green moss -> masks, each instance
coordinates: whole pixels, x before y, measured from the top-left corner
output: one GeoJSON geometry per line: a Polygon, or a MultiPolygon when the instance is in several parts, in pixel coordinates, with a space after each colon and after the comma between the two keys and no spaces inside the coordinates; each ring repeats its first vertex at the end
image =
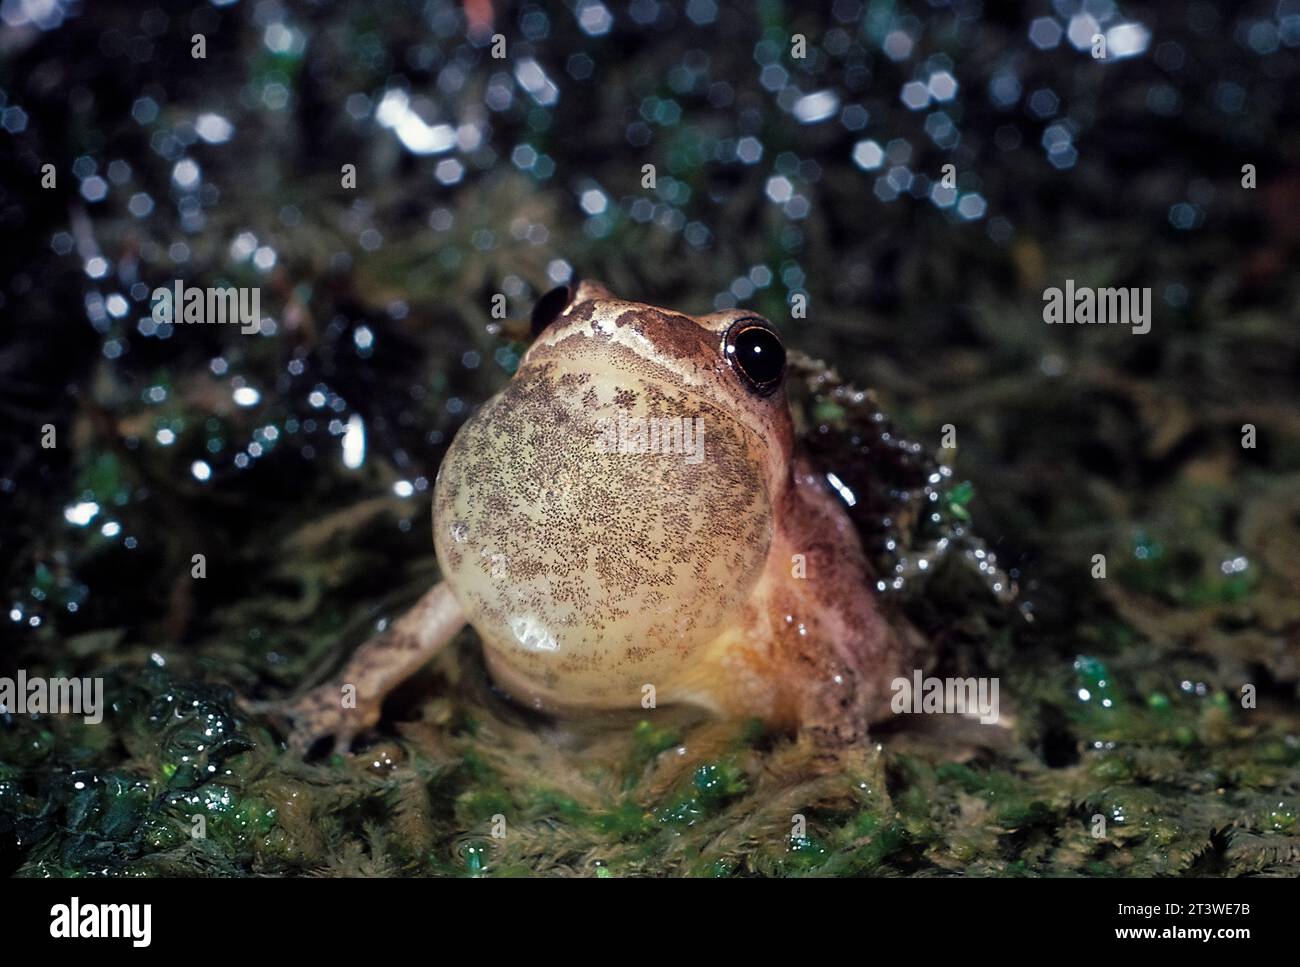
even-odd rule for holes
{"type": "MultiPolygon", "coordinates": [[[[204,160],[232,226],[296,205],[304,223],[274,241],[302,326],[230,348],[193,340],[148,340],[115,361],[63,354],[90,371],[63,373],[80,400],[35,486],[19,480],[7,518],[22,529],[3,564],[7,601],[42,622],[12,627],[13,656],[32,672],[105,674],[112,707],[100,727],[62,716],[0,716],[0,858],[18,875],[697,875],[1296,875],[1300,715],[1293,655],[1278,645],[1295,625],[1300,410],[1282,367],[1294,337],[1286,312],[1239,311],[1217,294],[1260,288],[1203,243],[1152,247],[1147,221],[1102,224],[1070,211],[1079,231],[1000,244],[865,246],[843,273],[811,271],[835,253],[843,176],[820,154],[804,176],[796,128],[761,131],[769,160],[810,202],[798,225],[771,208],[758,179],[726,186],[726,217],[704,260],[663,225],[640,225],[611,205],[607,233],[586,234],[599,221],[556,217],[573,206],[567,182],[504,164],[446,189],[451,228],[433,233],[417,198],[429,175],[381,129],[372,212],[386,244],[362,252],[341,225],[336,178],[288,180],[263,167],[204,160]],[[880,599],[890,621],[912,621],[938,674],[998,675],[1008,722],[987,730],[941,716],[873,731],[871,747],[818,761],[791,738],[750,722],[730,735],[647,708],[636,725],[550,721],[509,708],[488,688],[472,633],[393,700],[360,751],[305,764],[283,750],[278,726],[240,714],[233,698],[286,695],[437,579],[424,505],[385,500],[396,478],[430,480],[462,414],[503,386],[527,349],[526,326],[487,319],[484,295],[509,282],[518,317],[561,259],[626,295],[685,310],[710,307],[735,277],[762,265],[772,278],[743,303],[789,323],[789,398],[805,452],[855,495],[844,503],[879,574],[903,578],[880,599]],[[1172,327],[1154,326],[1137,352],[1104,339],[1070,342],[1069,365],[1043,375],[1062,348],[1015,310],[1035,262],[1084,279],[1108,274],[1077,242],[1102,236],[1110,256],[1160,284],[1204,278],[1172,327]],[[323,457],[337,442],[304,391],[322,382],[365,409],[371,445],[360,473],[323,457]],[[357,364],[356,345],[329,321],[365,319],[378,337],[364,385],[337,382],[357,364]],[[860,282],[897,284],[905,325],[861,312],[860,282]],[[1023,612],[997,592],[981,533],[1015,569],[1023,612]],[[1232,425],[1248,385],[1262,446],[1245,452],[1232,425]],[[251,442],[256,423],[284,431],[246,471],[228,459],[251,442]],[[268,389],[258,410],[230,409],[225,387],[236,376],[268,389]],[[92,527],[69,527],[62,508],[92,498],[102,509],[92,527]],[[934,453],[936,428],[959,421],[960,453],[934,453]],[[206,583],[181,581],[196,545],[210,558],[206,583]],[[190,462],[206,455],[217,472],[203,487],[191,486],[190,462]],[[807,321],[788,319],[796,290],[816,309],[807,321]],[[1243,674],[1258,688],[1257,708],[1240,706],[1243,674]],[[1104,551],[1111,573],[1094,581],[1087,562],[1104,551]],[[149,442],[163,425],[179,435],[169,448],[149,442]],[[546,244],[511,229],[549,225],[546,244]],[[230,372],[214,382],[210,361],[221,351],[230,372]],[[167,399],[143,404],[141,389],[157,384],[167,399]],[[331,252],[349,252],[352,267],[328,267],[331,252]],[[111,516],[124,530],[112,540],[98,526],[111,516]],[[799,351],[832,359],[842,380],[799,351]],[[805,835],[791,839],[791,816],[806,818],[805,835]],[[864,394],[847,383],[869,377],[879,384],[864,394]]],[[[659,82],[642,91],[663,152],[659,201],[689,208],[714,195],[711,143],[686,98],[659,82]]],[[[321,104],[383,86],[390,38],[383,17],[349,10],[333,30],[311,28],[308,50],[342,67],[317,77],[321,104]]],[[[572,159],[556,114],[533,103],[517,118],[528,143],[561,167],[572,159]]],[[[282,82],[296,95],[303,57],[263,51],[237,64],[236,85],[282,82]]],[[[624,69],[666,77],[681,51],[646,43],[629,62],[597,64],[616,91],[624,69]]],[[[592,177],[617,199],[635,183],[618,151],[594,151],[592,177]]],[[[148,225],[106,209],[92,220],[107,252],[148,225]]],[[[139,251],[141,279],[172,270],[165,249],[139,251]]],[[[259,284],[248,261],[207,280],[259,284]]],[[[1274,279],[1280,305],[1295,304],[1299,281],[1274,279]]],[[[110,335],[135,340],[119,318],[110,335]]]]}
{"type": "Polygon", "coordinates": [[[657,728],[649,722],[644,720],[638,723],[633,733],[632,748],[627,769],[628,782],[633,783],[640,772],[660,753],[680,743],[680,734],[673,728],[657,728]]]}
{"type": "Polygon", "coordinates": [[[868,841],[852,850],[849,856],[846,872],[860,875],[876,873],[891,860],[907,849],[911,842],[911,838],[907,830],[898,822],[891,822],[878,827],[867,837],[868,841]]]}
{"type": "Polygon", "coordinates": [[[747,786],[746,778],[736,763],[730,760],[699,766],[692,775],[690,785],[678,798],[658,811],[656,818],[661,823],[674,827],[688,826],[717,813],[727,801],[742,794],[747,786]]]}
{"type": "Polygon", "coordinates": [[[593,817],[593,822],[596,829],[621,841],[633,841],[644,838],[655,831],[655,816],[634,802],[628,801],[593,817]]]}

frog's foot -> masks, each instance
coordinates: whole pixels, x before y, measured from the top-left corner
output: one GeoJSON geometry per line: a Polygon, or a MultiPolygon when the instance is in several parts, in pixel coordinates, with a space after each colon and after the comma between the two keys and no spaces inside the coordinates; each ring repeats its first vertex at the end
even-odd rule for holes
{"type": "Polygon", "coordinates": [[[349,750],[354,739],[379,721],[383,699],[367,701],[360,696],[353,696],[351,688],[335,681],[317,687],[294,699],[264,702],[244,702],[244,707],[250,712],[288,721],[288,747],[295,755],[304,756],[323,739],[332,738],[331,753],[342,754],[349,750]]]}
{"type": "Polygon", "coordinates": [[[305,754],[323,738],[332,737],[334,753],[346,752],[355,737],[378,723],[385,697],[453,638],[464,623],[464,616],[446,584],[442,582],[424,595],[413,607],[384,630],[361,646],[337,678],[291,700],[244,704],[249,711],[288,719],[290,725],[289,746],[297,755],[305,754]]]}

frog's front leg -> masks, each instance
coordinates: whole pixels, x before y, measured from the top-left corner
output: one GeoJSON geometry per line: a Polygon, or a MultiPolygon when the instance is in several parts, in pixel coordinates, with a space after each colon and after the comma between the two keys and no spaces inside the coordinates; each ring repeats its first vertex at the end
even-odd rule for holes
{"type": "Polygon", "coordinates": [[[855,529],[811,463],[803,456],[798,458],[764,584],[765,626],[784,667],[778,676],[794,692],[791,700],[801,735],[816,749],[829,750],[862,744],[867,737],[869,724],[890,718],[891,681],[909,672],[923,651],[923,639],[901,614],[888,620],[869,589],[876,583],[855,529]],[[796,573],[787,564],[795,558],[803,564],[796,573]]]}
{"type": "Polygon", "coordinates": [[[301,755],[320,739],[333,736],[335,753],[346,751],[356,735],[378,722],[385,697],[448,643],[466,622],[464,614],[445,581],[440,583],[420,598],[414,606],[383,631],[362,645],[336,678],[291,701],[252,706],[255,711],[278,713],[290,719],[290,748],[301,755]]]}

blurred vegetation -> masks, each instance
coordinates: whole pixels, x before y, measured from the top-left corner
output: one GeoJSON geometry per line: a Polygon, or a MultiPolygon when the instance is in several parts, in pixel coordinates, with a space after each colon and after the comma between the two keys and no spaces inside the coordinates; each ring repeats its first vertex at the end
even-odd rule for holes
{"type": "MultiPolygon", "coordinates": [[[[1300,872],[1300,399],[1297,395],[1300,213],[1297,23],[1288,4],[1156,3],[1127,11],[1152,32],[1143,54],[1101,65],[1065,41],[1039,50],[1027,33],[1038,16],[1068,24],[1076,5],[837,3],[828,17],[789,4],[613,3],[610,31],[591,35],[569,9],[437,2],[287,6],[257,3],[82,10],[62,24],[0,27],[0,226],[15,243],[0,253],[0,516],[1,670],[106,676],[106,722],[0,713],[0,871],[22,875],[1295,875],[1300,872]],[[864,499],[856,521],[882,571],[958,532],[964,540],[887,599],[933,642],[934,674],[999,677],[1004,726],[976,727],[943,715],[896,723],[827,772],[794,739],[673,709],[575,722],[545,722],[492,693],[471,631],[391,699],[380,729],[349,756],[302,764],[233,699],[283,695],[331,665],[435,581],[427,492],[445,447],[469,410],[505,384],[525,346],[524,327],[490,318],[490,295],[506,293],[515,319],[566,272],[602,279],[623,296],[695,312],[740,302],[772,317],[793,347],[833,364],[842,382],[805,361],[790,388],[806,445],[864,499]],[[147,325],[147,292],[180,276],[192,285],[260,285],[269,331],[147,325]],[[1152,287],[1152,332],[1043,325],[1041,293],[1071,277],[1079,284],[1152,287]],[[961,83],[955,99],[914,112],[899,99],[901,85],[946,69],[961,83]],[[927,199],[943,163],[988,210],[970,218],[927,199]],[[988,548],[1020,591],[1014,603],[995,596],[974,552],[988,548]],[[353,420],[366,427],[364,465],[343,467],[338,441],[353,420]],[[938,525],[915,511],[929,474],[944,465],[938,525]],[[557,90],[548,104],[512,75],[530,57],[557,90]],[[801,124],[799,96],[834,91],[833,116],[801,124]],[[865,138],[890,155],[879,171],[852,161],[865,138]],[[453,146],[420,155],[410,145],[451,133],[453,146]],[[943,425],[957,427],[958,450],[936,457],[943,425]],[[508,36],[509,59],[490,59],[490,32],[508,36]],[[891,164],[914,188],[888,199],[891,164]],[[57,164],[57,188],[37,190],[44,162],[57,164]],[[802,32],[812,53],[791,61],[789,36],[802,32]],[[641,189],[642,164],[657,165],[658,188],[641,189]],[[206,33],[208,58],[190,57],[193,33],[206,33]],[[793,293],[808,296],[808,318],[791,318],[793,293]],[[357,189],[340,187],[342,165],[357,165],[357,189]],[[1258,188],[1240,186],[1244,163],[1257,167],[1258,188]],[[56,426],[59,446],[40,448],[43,425],[56,426]],[[207,578],[191,579],[193,554],[205,554],[207,578]]],[[[1088,6],[1110,26],[1126,18],[1106,2],[1088,6]]]]}

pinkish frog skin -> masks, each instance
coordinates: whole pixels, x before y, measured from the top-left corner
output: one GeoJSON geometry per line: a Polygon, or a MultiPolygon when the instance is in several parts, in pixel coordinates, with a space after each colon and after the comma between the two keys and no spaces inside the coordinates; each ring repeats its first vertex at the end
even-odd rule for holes
{"type": "Polygon", "coordinates": [[[888,711],[889,683],[904,667],[905,650],[875,606],[869,569],[856,533],[820,475],[798,451],[782,381],[784,351],[770,322],[738,309],[694,317],[617,298],[599,283],[582,282],[536,339],[509,385],[463,426],[442,463],[434,493],[434,538],[439,562],[451,591],[482,639],[493,679],[521,702],[564,715],[597,708],[637,708],[652,685],[656,703],[691,703],[728,717],[757,717],[775,728],[804,728],[836,741],[853,741],[888,711]],[[662,432],[658,452],[628,452],[636,417],[654,418],[662,432]],[[702,446],[688,454],[663,442],[667,429],[686,421],[685,440],[702,427],[702,446]],[[621,424],[627,446],[614,439],[621,424]]]}
{"type": "Polygon", "coordinates": [[[910,648],[878,611],[872,579],[856,530],[797,444],[783,386],[785,352],[772,324],[748,311],[732,310],[695,317],[618,298],[596,282],[548,293],[533,313],[538,335],[510,383],[460,428],[441,465],[434,492],[434,541],[444,580],[383,634],[362,647],[340,677],[288,706],[297,746],[331,733],[340,745],[378,719],[382,697],[468,622],[478,631],[494,683],[522,703],[555,715],[686,702],[727,718],[758,718],[774,729],[799,730],[820,746],[861,741],[869,723],[889,715],[890,682],[910,668],[910,648]],[[652,418],[660,434],[654,447],[636,435],[637,418],[652,418]],[[351,685],[356,702],[340,709],[339,694],[351,685]]]}

